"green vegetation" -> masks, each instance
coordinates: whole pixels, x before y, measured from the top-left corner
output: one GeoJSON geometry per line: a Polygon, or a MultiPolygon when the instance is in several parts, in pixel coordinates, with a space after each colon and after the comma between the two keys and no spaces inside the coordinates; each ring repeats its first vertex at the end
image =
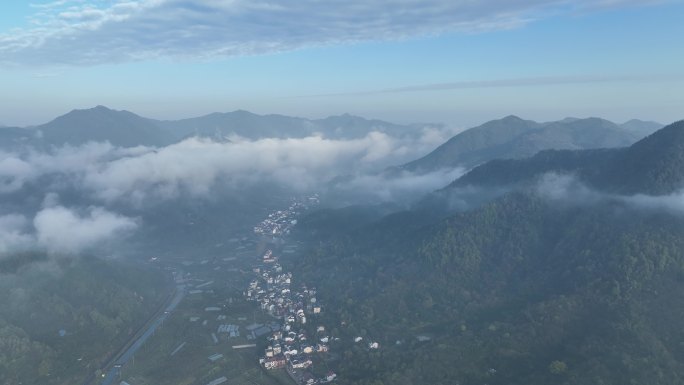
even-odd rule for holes
{"type": "MultiPolygon", "coordinates": [[[[621,201],[567,203],[546,200],[527,189],[519,189],[476,209],[443,219],[417,210],[394,214],[374,223],[347,230],[322,242],[305,226],[299,229],[299,236],[315,245],[303,258],[291,261],[296,278],[316,286],[324,307],[323,323],[336,326],[330,333],[341,339],[331,348],[340,354],[340,360],[331,362],[342,384],[507,384],[512,385],[559,384],[684,384],[684,334],[680,325],[684,315],[684,216],[657,209],[646,210],[621,201]],[[381,350],[369,350],[364,343],[353,343],[355,335],[380,342],[381,350]]],[[[678,164],[681,144],[684,124],[679,122],[626,150],[583,152],[565,152],[576,162],[579,175],[610,191],[633,191],[671,193],[683,185],[684,179],[678,164]],[[634,179],[598,179],[621,163],[628,168],[640,167],[624,160],[642,154],[644,164],[652,165],[649,172],[636,172],[634,179]],[[593,175],[589,166],[596,157],[606,159],[593,175]],[[660,141],[659,151],[641,151],[651,141],[660,141]],[[662,175],[654,179],[647,175],[662,175]]],[[[544,153],[528,161],[528,165],[543,165],[544,153]]],[[[524,179],[538,174],[527,169],[517,175],[524,179]]],[[[552,171],[558,169],[552,163],[543,170],[552,171]]],[[[619,169],[625,176],[631,170],[619,169]]]]}
{"type": "Polygon", "coordinates": [[[243,291],[247,282],[254,278],[251,265],[264,247],[252,241],[230,243],[232,250],[214,258],[188,265],[190,258],[161,257],[157,264],[173,270],[185,277],[188,291],[178,306],[146,342],[129,362],[122,367],[121,379],[135,385],[203,385],[222,376],[229,378],[229,383],[273,385],[292,385],[292,381],[285,371],[268,371],[261,367],[258,358],[266,342],[264,337],[257,340],[248,339],[247,326],[254,323],[269,323],[275,320],[253,303],[245,300],[243,291]],[[229,338],[227,334],[217,332],[218,327],[223,324],[239,325],[240,336],[229,338]],[[212,281],[198,292],[192,287],[212,281]],[[208,357],[216,354],[224,356],[212,362],[208,357]],[[218,307],[220,311],[206,311],[206,307],[218,307]],[[213,341],[212,334],[216,335],[218,342],[213,341]],[[244,346],[234,350],[233,346],[244,346]],[[248,345],[257,344],[256,348],[248,345]]]}
{"type": "Polygon", "coordinates": [[[367,247],[371,243],[355,240],[358,234],[324,244],[296,263],[299,278],[315,283],[326,306],[326,324],[341,325],[331,333],[341,337],[341,360],[337,368],[341,383],[380,384],[400,383],[523,384],[630,384],[675,384],[683,382],[684,337],[677,321],[684,313],[679,301],[684,293],[684,221],[666,214],[647,214],[596,207],[557,209],[536,198],[514,193],[474,211],[462,214],[433,226],[415,231],[411,237],[396,238],[394,245],[367,247]],[[383,348],[376,353],[350,342],[357,335],[379,340],[383,348]],[[431,341],[418,341],[417,336],[430,336],[431,341]]]}
{"type": "Polygon", "coordinates": [[[110,263],[94,258],[53,260],[39,254],[14,255],[2,260],[0,278],[0,384],[73,384],[82,382],[99,368],[102,362],[126,341],[130,333],[157,309],[168,292],[168,287],[161,272],[131,267],[121,263],[110,263]]]}
{"type": "Polygon", "coordinates": [[[510,160],[496,160],[481,165],[453,183],[448,187],[462,187],[470,185],[491,187],[505,185],[519,185],[528,183],[544,173],[551,172],[573,174],[589,185],[610,192],[626,194],[634,194],[639,193],[657,195],[669,194],[677,191],[684,187],[684,120],[672,124],[647,137],[627,148],[573,151],[569,150],[558,151],[554,150],[543,151],[530,158],[510,160]]]}
{"type": "Polygon", "coordinates": [[[599,186],[606,188],[612,187],[618,192],[631,194],[640,193],[658,195],[669,194],[682,188],[684,179],[684,121],[679,121],[666,127],[636,143],[621,154],[615,161],[610,164],[594,183],[599,186]]]}
{"type": "Polygon", "coordinates": [[[204,312],[205,306],[214,306],[222,296],[207,293],[188,295],[169,319],[155,334],[123,369],[122,378],[131,383],[143,385],[148,384],[170,385],[193,384],[205,384],[221,376],[226,376],[233,383],[253,383],[265,385],[290,385],[291,381],[287,375],[264,370],[259,364],[256,348],[232,349],[233,345],[252,344],[256,341],[250,341],[243,337],[227,339],[225,335],[218,335],[220,341],[216,345],[212,340],[211,334],[216,332],[217,326],[222,323],[238,324],[245,333],[245,325],[255,322],[273,321],[251,304],[244,303],[241,298],[241,293],[229,294],[238,300],[234,305],[226,306],[224,313],[204,312]],[[223,354],[222,358],[213,363],[207,358],[214,354],[223,354]],[[229,317],[221,321],[216,320],[217,314],[225,314],[229,317]],[[172,352],[182,344],[186,344],[171,357],[172,352]],[[200,317],[198,321],[192,322],[188,319],[194,316],[200,317]],[[240,317],[246,317],[249,321],[240,321],[240,317]],[[208,321],[207,325],[203,325],[204,320],[208,321]]]}

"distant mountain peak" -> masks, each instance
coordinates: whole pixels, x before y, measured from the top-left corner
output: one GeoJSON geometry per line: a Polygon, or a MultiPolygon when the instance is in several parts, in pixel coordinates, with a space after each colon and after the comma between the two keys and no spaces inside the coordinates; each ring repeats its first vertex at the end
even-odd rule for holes
{"type": "Polygon", "coordinates": [[[661,125],[663,124],[654,121],[650,121],[639,119],[634,118],[622,123],[622,125],[635,124],[642,124],[640,123],[647,124],[656,124],[661,125]]]}
{"type": "Polygon", "coordinates": [[[506,116],[499,120],[504,121],[523,121],[525,120],[515,115],[511,115],[513,114],[506,116]]]}
{"type": "Polygon", "coordinates": [[[376,124],[383,125],[392,126],[393,124],[373,119],[369,119],[367,118],[354,115],[347,113],[340,115],[334,115],[321,119],[316,120],[325,125],[331,125],[337,127],[343,127],[364,126],[370,124],[376,124]]]}
{"type": "Polygon", "coordinates": [[[41,132],[46,143],[57,145],[69,144],[78,145],[91,141],[102,142],[107,141],[114,145],[127,147],[139,145],[161,145],[168,142],[165,134],[152,120],[144,118],[125,110],[117,111],[102,105],[98,105],[88,109],[75,109],[44,124],[36,127],[41,132]]]}
{"type": "Polygon", "coordinates": [[[355,115],[348,113],[342,113],[344,114],[337,115],[333,115],[326,118],[324,119],[329,119],[348,120],[368,120],[368,119],[355,115]]]}
{"type": "MultiPolygon", "coordinates": [[[[542,151],[531,157],[515,159],[511,158],[491,161],[477,167],[452,184],[452,186],[476,185],[499,186],[529,183],[539,176],[547,172],[572,173],[579,176],[585,182],[603,191],[614,193],[631,195],[635,194],[666,195],[674,193],[684,188],[684,121],[679,121],[665,127],[627,147],[606,149],[584,147],[582,151],[567,150],[557,151],[550,150],[542,151]]],[[[597,129],[596,125],[591,125],[591,130],[597,129]]]]}
{"type": "MultiPolygon", "coordinates": [[[[73,109],[70,113],[78,113],[97,112],[116,112],[116,110],[110,109],[110,108],[103,105],[97,105],[91,108],[73,109]]],[[[66,114],[67,116],[69,113],[66,114]]]]}
{"type": "Polygon", "coordinates": [[[596,122],[600,121],[601,122],[608,122],[613,123],[605,119],[598,117],[590,117],[592,116],[582,119],[578,119],[578,121],[581,120],[589,122],[595,121],[596,122]]]}
{"type": "Polygon", "coordinates": [[[546,124],[570,124],[585,123],[583,124],[592,123],[607,123],[615,125],[615,123],[605,119],[598,117],[593,117],[588,117],[581,118],[573,117],[567,117],[561,120],[553,122],[547,122],[546,124]]]}
{"type": "Polygon", "coordinates": [[[243,109],[239,109],[231,112],[231,114],[239,115],[243,115],[254,116],[258,114],[256,114],[251,112],[243,109]]]}
{"type": "Polygon", "coordinates": [[[682,150],[684,150],[684,119],[668,125],[634,144],[629,151],[638,152],[647,152],[652,156],[663,156],[670,153],[682,159],[682,150]]]}
{"type": "Polygon", "coordinates": [[[626,129],[607,120],[595,117],[585,118],[566,118],[562,120],[542,123],[526,120],[514,115],[509,115],[497,120],[493,120],[461,132],[453,137],[429,154],[421,158],[399,167],[407,170],[419,172],[428,172],[446,168],[459,167],[470,168],[494,159],[518,159],[532,156],[541,150],[558,149],[574,150],[583,149],[626,147],[652,132],[640,124],[631,129],[626,129]]]}
{"type": "Polygon", "coordinates": [[[74,109],[71,111],[54,119],[55,120],[67,117],[74,117],[78,116],[82,117],[87,116],[93,117],[119,114],[124,115],[135,116],[139,116],[131,112],[124,110],[115,110],[110,108],[103,105],[98,105],[92,108],[78,109],[74,109]]]}

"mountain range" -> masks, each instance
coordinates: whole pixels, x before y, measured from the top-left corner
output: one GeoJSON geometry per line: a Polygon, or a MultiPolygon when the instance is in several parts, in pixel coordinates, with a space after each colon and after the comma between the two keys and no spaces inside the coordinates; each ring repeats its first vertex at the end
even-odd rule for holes
{"type": "Polygon", "coordinates": [[[260,115],[241,110],[225,113],[214,113],[199,117],[179,120],[158,120],[142,117],[131,112],[113,110],[103,106],[88,109],[74,110],[47,123],[27,128],[9,127],[0,127],[0,135],[4,147],[26,143],[36,146],[62,145],[66,144],[78,145],[91,141],[102,142],[107,141],[116,146],[131,147],[140,145],[147,146],[165,146],[193,136],[222,140],[234,135],[253,140],[265,138],[300,138],[319,134],[333,139],[348,139],[361,138],[373,131],[383,132],[395,137],[419,137],[420,129],[427,125],[400,125],[377,120],[371,120],[347,114],[320,119],[309,119],[277,115],[260,115]]]}
{"type": "MultiPolygon", "coordinates": [[[[418,383],[476,385],[684,384],[684,335],[681,331],[684,290],[684,211],[681,192],[684,187],[684,121],[660,128],[657,123],[632,121],[619,125],[596,118],[539,123],[510,116],[461,132],[425,157],[395,169],[421,173],[452,167],[468,168],[466,173],[434,194],[408,209],[403,205],[357,206],[316,211],[300,219],[292,235],[303,243],[296,257],[282,257],[281,262],[298,280],[314,286],[325,311],[317,319],[335,339],[334,353],[343,359],[329,361],[341,384],[414,384],[418,383]],[[353,341],[358,337],[380,343],[376,351],[353,341]]],[[[402,126],[345,115],[315,121],[276,115],[261,116],[242,111],[171,122],[152,120],[127,112],[98,107],[72,112],[38,127],[0,129],[0,146],[47,146],[105,140],[120,146],[162,146],[196,135],[224,140],[234,133],[248,138],[304,136],[317,133],[336,138],[362,137],[373,130],[410,136],[420,131],[418,126],[402,126]]],[[[219,192],[207,202],[196,199],[123,209],[126,216],[143,218],[144,226],[128,246],[152,254],[217,253],[224,238],[249,221],[250,214],[264,209],[275,188],[263,186],[255,193],[232,196],[219,192]]],[[[33,362],[21,353],[32,343],[17,325],[31,314],[8,311],[0,322],[0,342],[9,340],[5,361],[23,357],[20,363],[29,373],[33,362]]],[[[44,178],[11,195],[42,205],[48,180],[44,178]]],[[[59,195],[66,206],[84,205],[80,190],[59,195]]],[[[1,269],[12,271],[28,268],[7,258],[1,269]]],[[[35,356],[54,357],[48,345],[36,347],[35,356]]],[[[44,371],[62,365],[58,359],[41,362],[44,371]]],[[[97,316],[92,327],[108,326],[109,319],[97,316]]],[[[105,313],[120,314],[120,309],[103,309],[105,313]]],[[[107,291],[122,292],[113,283],[107,291]]],[[[93,296],[92,306],[103,301],[93,296]]]]}
{"type": "Polygon", "coordinates": [[[661,195],[673,193],[684,187],[684,122],[681,121],[670,125],[626,148],[587,150],[549,150],[540,152],[530,158],[518,159],[498,159],[476,167],[446,188],[461,187],[470,185],[483,186],[499,186],[532,182],[541,175],[550,172],[572,174],[580,178],[584,183],[607,192],[619,194],[638,194],[661,195]]]}
{"type": "MultiPolygon", "coordinates": [[[[241,110],[225,113],[214,113],[199,117],[179,120],[158,120],[142,117],[131,112],[113,110],[103,106],[88,109],[74,110],[47,123],[27,128],[0,127],[0,148],[8,149],[24,145],[39,147],[60,146],[65,144],[78,145],[92,141],[102,142],[107,141],[116,146],[129,147],[140,146],[165,146],[193,136],[224,140],[234,135],[253,140],[264,138],[299,138],[319,134],[331,139],[355,139],[363,137],[374,131],[384,133],[392,137],[418,141],[425,127],[444,128],[435,124],[400,125],[378,120],[371,120],[347,114],[320,119],[309,119],[279,115],[260,115],[241,110]]],[[[659,123],[631,120],[621,125],[597,118],[580,119],[568,118],[555,122],[540,123],[511,116],[462,131],[422,158],[392,169],[421,173],[456,167],[470,168],[493,159],[526,157],[546,149],[579,149],[623,147],[662,127],[659,123]]]]}
{"type": "Polygon", "coordinates": [[[569,118],[554,122],[540,123],[511,115],[464,131],[456,135],[430,153],[423,157],[399,167],[399,169],[423,173],[446,168],[462,167],[470,168],[493,159],[525,158],[547,149],[566,149],[570,150],[583,149],[625,147],[662,127],[659,123],[631,120],[621,125],[600,118],[589,118],[585,119],[569,118]]]}
{"type": "Polygon", "coordinates": [[[325,314],[325,323],[339,325],[331,331],[341,339],[343,362],[337,367],[342,383],[357,384],[560,384],[684,384],[684,338],[679,321],[684,314],[681,300],[684,290],[684,205],[680,204],[684,181],[684,121],[669,125],[630,146],[618,149],[545,151],[529,158],[491,161],[474,168],[440,192],[448,194],[467,188],[484,192],[501,188],[504,194],[462,212],[450,211],[441,200],[431,202],[439,207],[428,211],[423,205],[390,214],[379,208],[332,210],[311,214],[300,221],[296,235],[312,246],[303,258],[290,261],[299,277],[316,285],[319,296],[333,311],[325,314]],[[356,335],[379,342],[383,349],[376,353],[352,343],[356,335]]]}

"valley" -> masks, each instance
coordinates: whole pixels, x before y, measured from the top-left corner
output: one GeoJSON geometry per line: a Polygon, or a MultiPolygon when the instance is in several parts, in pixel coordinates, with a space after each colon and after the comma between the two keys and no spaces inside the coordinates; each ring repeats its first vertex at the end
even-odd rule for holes
{"type": "MultiPolygon", "coordinates": [[[[165,310],[154,323],[155,327],[135,342],[138,351],[127,351],[114,365],[102,384],[116,383],[122,380],[132,384],[218,384],[223,383],[282,384],[298,383],[305,384],[307,376],[320,372],[321,368],[298,369],[294,357],[286,359],[279,349],[275,356],[288,363],[275,367],[265,363],[274,356],[273,351],[259,361],[259,351],[263,351],[271,332],[280,332],[280,336],[290,330],[288,318],[299,315],[292,306],[278,313],[266,307],[270,299],[261,296],[259,280],[264,279],[263,286],[267,288],[268,271],[290,277],[280,264],[276,255],[295,254],[299,245],[288,240],[289,231],[303,211],[309,210],[317,204],[319,198],[312,196],[292,202],[288,208],[275,211],[258,224],[245,228],[226,241],[232,250],[210,259],[195,260],[191,258],[155,257],[152,263],[159,268],[173,272],[178,284],[179,300],[165,310]]],[[[310,306],[307,310],[312,325],[321,309],[310,306]]],[[[316,358],[317,366],[325,366],[325,359],[316,358]]],[[[272,296],[273,302],[283,304],[283,298],[272,296]]],[[[308,322],[300,317],[296,323],[303,326],[308,322]]],[[[296,298],[300,293],[293,289],[291,298],[296,298]]],[[[325,376],[331,375],[329,370],[324,370],[325,376]]]]}
{"type": "Polygon", "coordinates": [[[684,385],[684,92],[684,0],[344,0],[35,0],[0,2],[0,385],[684,385]]]}
{"type": "MultiPolygon", "coordinates": [[[[190,148],[180,159],[209,155],[209,170],[164,166],[174,147],[127,149],[89,144],[78,148],[98,165],[74,173],[58,149],[47,157],[59,165],[40,178],[8,179],[8,213],[2,219],[11,240],[45,242],[46,252],[5,256],[0,263],[9,290],[2,303],[40,303],[48,298],[45,318],[31,308],[3,313],[5,354],[0,361],[11,375],[3,380],[19,385],[19,378],[43,384],[84,383],[110,385],[324,384],[329,383],[368,385],[419,383],[477,385],[622,383],[679,384],[682,340],[674,320],[679,317],[684,248],[680,196],[684,181],[682,122],[673,123],[626,147],[568,149],[566,144],[508,158],[509,142],[533,144],[528,139],[597,124],[597,133],[623,129],[603,121],[573,119],[544,125],[509,117],[464,131],[450,140],[475,142],[518,124],[525,126],[501,143],[482,143],[488,155],[453,178],[441,172],[438,188],[386,200],[359,195],[357,180],[373,180],[372,189],[430,178],[439,163],[412,171],[399,166],[376,173],[335,178],[333,183],[314,183],[320,190],[274,182],[271,177],[301,175],[301,163],[294,162],[255,178],[250,167],[236,173],[225,154],[239,148],[209,139],[192,139],[177,146],[190,148]],[[49,224],[50,216],[65,217],[77,226],[67,236],[49,224]],[[107,187],[105,196],[78,189],[96,182],[107,187]],[[54,200],[47,199],[38,185],[47,181],[56,189],[54,200]],[[77,246],[100,256],[68,255],[77,246]],[[79,351],[78,366],[62,361],[79,351]],[[39,364],[16,359],[26,352],[39,364]],[[131,181],[123,177],[131,167],[138,168],[131,181]],[[78,187],[57,183],[64,175],[78,187]],[[37,277],[48,286],[29,284],[37,277]],[[30,217],[36,236],[27,232],[30,217]],[[89,233],[102,225],[108,231],[89,233]]],[[[31,152],[16,152],[17,159],[45,167],[31,152]]],[[[440,148],[439,157],[461,156],[440,148]]],[[[263,139],[269,146],[292,142],[263,139]]]]}

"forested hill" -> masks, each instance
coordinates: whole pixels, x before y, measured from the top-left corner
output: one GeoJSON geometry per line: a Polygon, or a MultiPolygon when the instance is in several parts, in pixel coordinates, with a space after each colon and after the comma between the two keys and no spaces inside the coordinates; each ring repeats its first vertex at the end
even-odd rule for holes
{"type": "Polygon", "coordinates": [[[626,150],[605,168],[595,183],[603,188],[612,188],[621,193],[642,193],[656,195],[668,194],[679,190],[684,187],[684,121],[679,121],[664,128],[636,143],[626,150]]]}
{"type": "MultiPolygon", "coordinates": [[[[292,262],[298,277],[317,285],[319,296],[326,305],[326,324],[340,325],[330,332],[339,338],[343,359],[339,364],[340,383],[347,384],[568,384],[684,384],[684,336],[680,321],[684,315],[684,212],[675,206],[643,205],[632,199],[592,200],[549,198],[511,177],[505,182],[520,186],[492,202],[442,220],[415,210],[396,214],[352,228],[348,227],[292,262]],[[352,340],[357,336],[380,342],[382,348],[376,351],[352,340]]],[[[569,167],[582,175],[595,175],[594,188],[601,190],[600,178],[614,171],[614,180],[604,180],[614,197],[621,191],[672,193],[682,180],[677,172],[665,172],[677,166],[683,124],[679,121],[625,150],[606,152],[567,152],[556,165],[554,152],[523,161],[525,178],[543,172],[565,172],[569,167]],[[617,171],[634,178],[620,180],[617,171]],[[640,155],[643,162],[628,162],[640,155]],[[592,168],[599,160],[603,167],[592,168]],[[531,164],[540,169],[531,173],[531,164]]],[[[299,229],[301,236],[310,235],[305,225],[299,229]]],[[[649,199],[669,198],[655,195],[649,199]]]]}
{"type": "Polygon", "coordinates": [[[424,157],[399,167],[399,169],[422,173],[447,168],[461,167],[470,168],[494,159],[522,159],[533,155],[542,150],[575,150],[605,148],[615,148],[628,146],[661,127],[656,123],[633,120],[622,126],[600,118],[575,119],[571,118],[553,122],[540,123],[513,116],[509,116],[502,119],[491,121],[464,131],[456,135],[424,157]]]}
{"type": "Polygon", "coordinates": [[[584,182],[607,192],[630,194],[638,193],[656,195],[669,194],[677,191],[684,187],[684,121],[679,121],[660,130],[637,142],[628,148],[616,149],[543,151],[530,158],[511,160],[495,160],[477,167],[450,185],[450,187],[461,187],[469,185],[494,186],[524,184],[545,173],[552,172],[573,174],[584,182]]]}
{"type": "Polygon", "coordinates": [[[134,267],[121,263],[109,263],[95,258],[69,259],[50,259],[40,254],[4,255],[0,261],[0,384],[77,384],[94,374],[104,360],[128,340],[128,336],[156,310],[168,293],[167,284],[161,272],[134,267]]]}

